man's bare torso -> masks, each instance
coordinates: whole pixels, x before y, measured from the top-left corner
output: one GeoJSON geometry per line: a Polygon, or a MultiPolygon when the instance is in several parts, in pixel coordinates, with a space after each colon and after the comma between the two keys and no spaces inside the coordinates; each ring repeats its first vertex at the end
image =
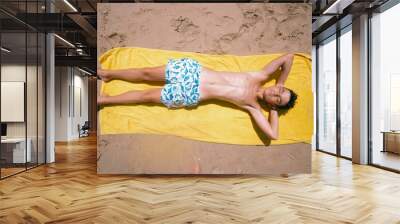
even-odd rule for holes
{"type": "Polygon", "coordinates": [[[230,102],[240,107],[247,106],[258,107],[259,105],[257,101],[257,92],[261,86],[260,77],[260,72],[225,72],[215,71],[210,69],[203,66],[202,68],[202,72],[200,76],[200,100],[202,101],[212,99],[217,99],[230,102]]]}

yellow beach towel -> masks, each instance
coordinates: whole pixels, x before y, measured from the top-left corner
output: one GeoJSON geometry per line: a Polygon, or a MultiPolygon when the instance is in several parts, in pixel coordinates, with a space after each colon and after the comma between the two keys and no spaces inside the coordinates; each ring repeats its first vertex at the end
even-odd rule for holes
{"type": "MultiPolygon", "coordinates": [[[[285,86],[295,91],[298,95],[297,104],[286,114],[279,117],[279,139],[269,142],[268,138],[258,129],[248,113],[228,103],[218,101],[201,103],[194,109],[181,109],[169,110],[163,105],[137,104],[105,106],[99,111],[100,135],[138,133],[174,135],[192,139],[218,143],[223,143],[249,145],[282,144],[301,142],[311,143],[311,139],[313,131],[313,98],[311,86],[311,60],[309,55],[301,54],[295,54],[293,65],[285,86]]],[[[268,63],[282,54],[276,54],[241,56],[231,55],[216,55],[142,48],[135,47],[133,48],[115,48],[103,54],[100,58],[101,68],[106,69],[119,69],[149,67],[165,65],[169,58],[189,57],[198,60],[202,65],[218,71],[231,71],[235,72],[246,71],[259,71],[268,63]]],[[[106,83],[102,82],[101,92],[111,95],[117,95],[132,90],[141,90],[151,88],[161,88],[163,84],[132,83],[120,80],[113,80],[106,83]]],[[[275,79],[265,84],[265,86],[275,85],[275,79]]],[[[269,116],[266,110],[264,115],[269,116]]]]}

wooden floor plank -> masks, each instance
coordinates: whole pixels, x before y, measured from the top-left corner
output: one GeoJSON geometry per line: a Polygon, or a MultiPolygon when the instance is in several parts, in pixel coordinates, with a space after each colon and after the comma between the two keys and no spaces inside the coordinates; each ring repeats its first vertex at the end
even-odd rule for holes
{"type": "Polygon", "coordinates": [[[42,166],[0,181],[0,223],[188,223],[368,223],[400,223],[400,175],[373,167],[353,164],[349,161],[318,152],[313,151],[313,174],[304,174],[285,177],[254,175],[198,175],[96,175],[96,137],[89,137],[66,144],[56,144],[56,163],[42,166]]]}

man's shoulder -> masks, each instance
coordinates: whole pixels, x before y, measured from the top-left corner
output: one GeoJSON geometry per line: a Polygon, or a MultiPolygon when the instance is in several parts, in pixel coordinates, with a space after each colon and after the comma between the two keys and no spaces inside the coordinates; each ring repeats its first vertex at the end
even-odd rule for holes
{"type": "Polygon", "coordinates": [[[243,108],[249,111],[250,112],[254,111],[261,110],[261,106],[257,103],[259,102],[253,102],[248,104],[242,105],[242,109],[243,108]]]}

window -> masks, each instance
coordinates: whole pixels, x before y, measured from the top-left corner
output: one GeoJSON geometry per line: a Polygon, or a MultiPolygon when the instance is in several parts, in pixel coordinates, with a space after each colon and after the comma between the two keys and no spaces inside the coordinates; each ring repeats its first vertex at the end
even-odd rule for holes
{"type": "Polygon", "coordinates": [[[370,127],[372,146],[372,162],[373,164],[397,170],[400,170],[400,133],[397,132],[400,130],[400,102],[399,98],[400,92],[400,64],[398,60],[398,52],[400,52],[400,46],[398,42],[400,38],[400,31],[396,28],[400,19],[400,4],[399,4],[379,14],[374,14],[371,20],[371,63],[371,96],[370,100],[371,108],[370,114],[371,118],[371,123],[370,127]]]}
{"type": "Polygon", "coordinates": [[[340,42],[340,123],[340,142],[341,144],[340,149],[340,155],[350,158],[352,157],[352,34],[351,25],[341,31],[340,42]]]}
{"type": "Polygon", "coordinates": [[[336,153],[336,36],[334,35],[319,45],[317,54],[318,60],[318,109],[318,149],[332,153],[336,153]]]}

